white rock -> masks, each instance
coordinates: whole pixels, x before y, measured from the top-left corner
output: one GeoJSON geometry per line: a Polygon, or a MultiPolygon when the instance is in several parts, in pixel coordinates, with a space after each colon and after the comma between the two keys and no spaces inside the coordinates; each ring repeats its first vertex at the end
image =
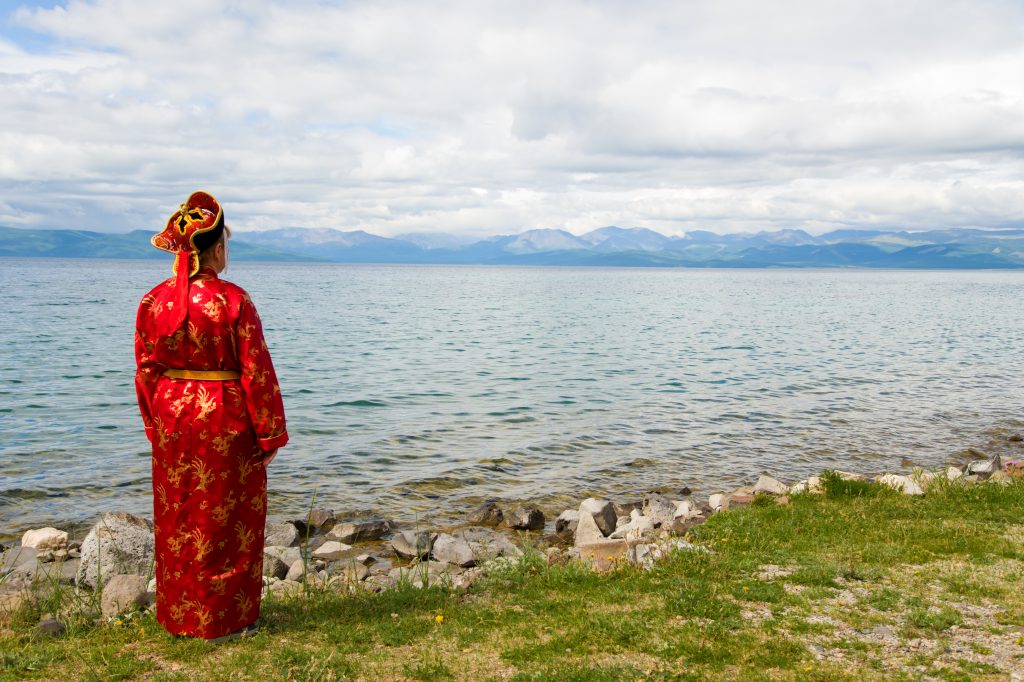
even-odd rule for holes
{"type": "Polygon", "coordinates": [[[959,479],[963,476],[963,472],[957,467],[951,466],[947,468],[945,473],[946,477],[949,481],[954,481],[959,479]]]}
{"type": "Polygon", "coordinates": [[[908,476],[893,474],[886,474],[879,477],[879,483],[881,484],[908,495],[923,495],[924,491],[920,485],[908,476]]]}
{"type": "Polygon", "coordinates": [[[401,531],[394,534],[391,541],[391,545],[397,556],[407,559],[429,556],[436,535],[425,531],[401,531]]]}
{"type": "Polygon", "coordinates": [[[602,500],[595,498],[588,498],[580,504],[579,513],[581,517],[585,514],[590,514],[604,535],[608,535],[615,530],[617,518],[612,503],[606,500],[602,500]]]}
{"type": "Polygon", "coordinates": [[[653,519],[645,515],[639,515],[632,519],[630,524],[626,531],[625,536],[625,540],[642,540],[655,530],[655,523],[653,519]]]}
{"type": "Polygon", "coordinates": [[[574,538],[574,545],[578,547],[585,544],[591,544],[606,539],[603,533],[592,515],[585,513],[581,513],[579,521],[574,538]]]}
{"type": "Polygon", "coordinates": [[[709,496],[708,503],[713,512],[719,512],[728,509],[728,495],[724,493],[716,493],[709,496]]]}
{"type": "Polygon", "coordinates": [[[642,510],[643,515],[651,519],[655,525],[661,525],[667,527],[671,526],[677,506],[665,496],[658,493],[650,493],[644,497],[642,510]]]}
{"type": "Polygon", "coordinates": [[[335,541],[327,541],[313,552],[312,557],[329,561],[337,560],[343,558],[348,551],[353,548],[349,545],[335,541]]]}
{"type": "Polygon", "coordinates": [[[66,548],[68,540],[68,536],[67,532],[50,527],[30,530],[25,532],[22,539],[21,544],[24,547],[40,550],[47,549],[61,549],[66,548]]]}
{"type": "Polygon", "coordinates": [[[674,516],[676,519],[681,518],[685,519],[699,514],[699,511],[694,503],[689,500],[684,500],[676,504],[676,508],[674,516]]]}
{"type": "Polygon", "coordinates": [[[769,475],[765,474],[761,474],[756,483],[753,490],[754,494],[760,494],[783,495],[787,493],[787,487],[781,482],[769,475]]]}

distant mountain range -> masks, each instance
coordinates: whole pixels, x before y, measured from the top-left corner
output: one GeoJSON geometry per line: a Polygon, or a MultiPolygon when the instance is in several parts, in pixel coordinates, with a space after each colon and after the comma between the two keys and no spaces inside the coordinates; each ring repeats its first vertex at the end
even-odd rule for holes
{"type": "MultiPolygon", "coordinates": [[[[382,263],[685,267],[791,267],[936,268],[949,269],[1024,268],[1024,229],[951,229],[924,231],[839,230],[817,236],[795,229],[756,233],[719,235],[708,231],[691,231],[680,237],[669,237],[645,228],[625,228],[608,226],[578,236],[560,229],[538,229],[471,242],[454,235],[418,233],[387,238],[360,231],[291,227],[261,232],[236,232],[231,242],[231,256],[240,260],[382,263]]],[[[128,258],[158,258],[163,256],[149,245],[150,232],[136,231],[125,234],[110,234],[76,230],[34,230],[0,227],[0,256],[33,257],[128,258]]]]}

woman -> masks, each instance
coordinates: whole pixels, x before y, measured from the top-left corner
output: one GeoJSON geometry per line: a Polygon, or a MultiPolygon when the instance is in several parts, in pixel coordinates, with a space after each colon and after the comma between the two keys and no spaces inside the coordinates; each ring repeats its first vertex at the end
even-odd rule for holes
{"type": "Polygon", "coordinates": [[[156,619],[172,634],[212,639],[251,633],[257,629],[262,583],[263,548],[266,507],[266,466],[288,441],[281,394],[256,310],[246,291],[217,277],[226,268],[228,232],[219,203],[206,192],[196,192],[172,214],[164,230],[150,240],[155,247],[175,254],[174,277],[156,286],[143,298],[138,309],[135,338],[137,395],[146,433],[152,445],[157,594],[156,619]]]}

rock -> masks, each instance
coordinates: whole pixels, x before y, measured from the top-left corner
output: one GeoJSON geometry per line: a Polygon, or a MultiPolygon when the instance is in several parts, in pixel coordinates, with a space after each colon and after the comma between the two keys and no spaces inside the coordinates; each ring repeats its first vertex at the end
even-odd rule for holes
{"type": "Polygon", "coordinates": [[[312,558],[328,561],[334,561],[344,558],[348,552],[352,549],[351,545],[345,544],[337,541],[329,540],[318,547],[312,554],[312,558]]]}
{"type": "Polygon", "coordinates": [[[290,547],[299,543],[300,539],[300,533],[294,524],[289,522],[278,523],[268,522],[265,529],[265,545],[276,546],[290,547]]]}
{"type": "Polygon", "coordinates": [[[467,518],[467,523],[471,525],[480,526],[497,526],[504,520],[504,514],[495,501],[487,501],[471,512],[467,518]]]}
{"type": "Polygon", "coordinates": [[[754,486],[754,494],[784,495],[788,492],[788,488],[782,483],[768,474],[761,474],[754,486]]]}
{"type": "Polygon", "coordinates": [[[53,618],[45,618],[40,621],[35,630],[35,634],[37,638],[50,637],[54,637],[62,635],[66,631],[66,627],[63,622],[53,618]]]}
{"type": "Polygon", "coordinates": [[[735,493],[728,496],[728,508],[731,509],[752,505],[755,500],[755,495],[744,493],[735,493]]]}
{"type": "Polygon", "coordinates": [[[639,543],[627,549],[627,560],[633,563],[646,566],[650,566],[653,562],[654,558],[653,554],[654,546],[650,544],[639,543]]]}
{"type": "Polygon", "coordinates": [[[667,497],[658,493],[649,493],[644,497],[642,509],[643,515],[651,519],[656,527],[663,525],[667,527],[670,526],[675,515],[676,505],[667,497]]]}
{"type": "MultiPolygon", "coordinates": [[[[625,540],[637,541],[647,539],[653,535],[655,528],[655,523],[653,518],[634,510],[629,526],[626,527],[625,540]]],[[[673,521],[669,521],[668,525],[660,526],[667,529],[671,527],[673,521]]]]}
{"type": "Polygon", "coordinates": [[[628,544],[625,540],[615,539],[603,539],[599,541],[576,546],[580,553],[580,559],[590,564],[591,568],[598,571],[609,570],[624,563],[627,558],[628,544]]]}
{"type": "Polygon", "coordinates": [[[790,497],[787,495],[777,497],[774,501],[775,505],[780,506],[790,506],[790,497]]]}
{"type": "Polygon", "coordinates": [[[293,596],[303,593],[304,589],[302,583],[289,580],[275,582],[269,586],[269,591],[280,596],[293,596]]]}
{"type": "Polygon", "coordinates": [[[990,459],[969,462],[964,469],[964,475],[975,475],[978,479],[982,481],[986,480],[998,471],[1002,469],[1001,457],[998,455],[990,459]]]}
{"type": "Polygon", "coordinates": [[[101,599],[101,615],[108,617],[116,615],[126,610],[145,607],[148,603],[148,580],[140,575],[113,575],[103,588],[101,599]]]}
{"type": "Polygon", "coordinates": [[[924,491],[920,485],[908,476],[893,474],[886,474],[879,477],[878,482],[881,484],[908,495],[923,495],[924,491]]]}
{"type": "Polygon", "coordinates": [[[307,531],[311,536],[318,531],[326,531],[332,529],[336,522],[336,517],[333,510],[322,508],[317,508],[311,510],[305,517],[293,520],[293,523],[296,527],[301,535],[306,535],[307,531]]]}
{"type": "Polygon", "coordinates": [[[284,579],[289,570],[289,565],[277,556],[265,553],[263,561],[263,575],[280,579],[284,579]]]}
{"type": "Polygon", "coordinates": [[[505,517],[504,521],[509,528],[517,530],[525,530],[538,531],[544,529],[545,517],[542,511],[534,507],[521,505],[516,505],[505,517]]]}
{"type": "Polygon", "coordinates": [[[301,582],[308,571],[305,563],[301,558],[290,565],[284,579],[286,581],[301,582]]]}
{"type": "Polygon", "coordinates": [[[439,533],[434,541],[431,553],[432,557],[438,561],[464,567],[470,567],[476,565],[477,561],[472,549],[466,541],[445,533],[439,533]]]}
{"type": "Polygon", "coordinates": [[[578,547],[585,544],[592,544],[605,539],[604,535],[593,516],[581,512],[574,536],[574,544],[578,547]]]}
{"type": "Polygon", "coordinates": [[[436,535],[425,531],[413,532],[415,531],[402,531],[395,533],[391,541],[391,546],[397,556],[405,559],[409,559],[425,557],[429,555],[436,535]]]}
{"type": "Polygon", "coordinates": [[[714,513],[728,510],[729,499],[727,495],[723,493],[716,493],[709,496],[708,503],[714,513]]]}
{"type": "Polygon", "coordinates": [[[574,534],[578,525],[580,517],[580,512],[576,510],[565,510],[555,519],[555,532],[558,534],[566,533],[572,535],[574,534]]]}
{"type": "Polygon", "coordinates": [[[348,544],[369,540],[377,540],[381,538],[392,530],[392,523],[388,520],[379,518],[337,524],[327,533],[327,538],[348,544]]]}
{"type": "Polygon", "coordinates": [[[157,587],[157,581],[156,577],[152,577],[149,581],[147,585],[147,593],[155,594],[157,587]]]}
{"type": "Polygon", "coordinates": [[[64,531],[49,527],[37,529],[26,531],[23,536],[21,543],[22,547],[30,548],[40,550],[50,549],[55,550],[66,548],[68,541],[68,534],[64,531]]]}
{"type": "Polygon", "coordinates": [[[605,536],[611,534],[616,528],[617,516],[611,502],[595,498],[588,498],[581,503],[579,510],[579,515],[588,514],[592,516],[598,527],[605,536]]]}
{"type": "Polygon", "coordinates": [[[952,481],[959,480],[964,474],[959,468],[952,466],[948,467],[945,472],[947,480],[952,481]]]}
{"type": "Polygon", "coordinates": [[[469,544],[478,563],[500,557],[509,557],[515,559],[522,556],[522,552],[507,536],[493,529],[481,527],[467,527],[455,531],[451,534],[456,538],[463,540],[469,544]]]}
{"type": "Polygon", "coordinates": [[[277,557],[287,565],[290,566],[296,561],[302,558],[299,548],[294,547],[272,546],[264,546],[264,555],[271,555],[277,557]]]}
{"type": "Polygon", "coordinates": [[[357,556],[356,561],[363,564],[368,566],[373,564],[378,561],[377,557],[370,554],[365,553],[357,556]]]}
{"type": "Polygon", "coordinates": [[[11,576],[18,578],[33,578],[39,568],[39,552],[29,547],[12,547],[0,555],[0,578],[11,576]]]}
{"type": "Polygon", "coordinates": [[[695,515],[697,516],[681,517],[674,518],[671,530],[675,535],[684,535],[692,528],[704,523],[707,519],[702,515],[695,515]]]}
{"type": "Polygon", "coordinates": [[[630,514],[634,509],[641,510],[643,505],[642,501],[633,501],[629,502],[624,502],[614,503],[613,507],[617,517],[620,518],[630,518],[630,514]]]}
{"type": "Polygon", "coordinates": [[[673,519],[683,518],[687,518],[698,515],[700,514],[695,504],[690,500],[676,502],[676,507],[673,519]]]}
{"type": "Polygon", "coordinates": [[[101,587],[101,580],[104,584],[109,576],[121,574],[149,575],[154,559],[154,544],[153,525],[149,520],[123,512],[107,512],[89,532],[82,544],[80,565],[77,574],[77,582],[93,588],[101,587]]]}
{"type": "Polygon", "coordinates": [[[369,576],[370,572],[368,567],[360,563],[351,560],[344,565],[341,572],[341,576],[344,581],[350,583],[357,583],[363,581],[369,576]]]}
{"type": "Polygon", "coordinates": [[[452,577],[451,587],[460,590],[467,590],[477,579],[483,575],[483,568],[472,568],[462,573],[452,577]]]}

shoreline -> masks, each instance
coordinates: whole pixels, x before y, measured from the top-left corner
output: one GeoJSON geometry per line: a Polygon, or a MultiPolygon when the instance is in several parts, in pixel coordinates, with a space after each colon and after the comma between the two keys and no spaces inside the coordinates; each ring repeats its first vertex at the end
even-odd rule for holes
{"type": "MultiPolygon", "coordinates": [[[[596,496],[621,501],[634,500],[649,492],[669,493],[674,489],[690,488],[690,484],[681,477],[665,474],[664,483],[633,492],[608,494],[603,491],[610,486],[597,486],[585,491],[564,490],[551,493],[540,500],[508,498],[498,494],[473,499],[458,506],[421,513],[393,514],[381,509],[362,509],[357,514],[337,509],[338,518],[397,518],[399,523],[422,523],[445,527],[458,527],[460,520],[482,503],[495,502],[505,506],[521,504],[537,506],[548,518],[549,533],[553,528],[552,519],[569,504],[584,497],[596,496]]],[[[995,457],[1007,458],[1011,460],[1024,459],[1024,429],[1013,425],[995,425],[983,431],[986,435],[984,442],[978,440],[948,456],[941,463],[923,467],[905,459],[899,470],[886,470],[883,466],[863,468],[852,463],[843,470],[856,470],[860,475],[871,478],[887,473],[910,474],[916,467],[937,470],[952,466],[962,467],[971,461],[995,457]]],[[[103,511],[87,519],[58,521],[36,524],[32,527],[54,527],[67,531],[71,540],[82,540],[103,511]]],[[[769,470],[757,473],[727,476],[738,483],[726,484],[720,478],[715,485],[696,487],[692,491],[706,497],[714,493],[751,485],[760,473],[775,474],[769,470]]],[[[17,544],[20,537],[29,527],[0,534],[0,552],[17,544]]],[[[299,515],[286,512],[276,512],[271,498],[267,520],[267,524],[295,519],[299,515]]],[[[133,514],[147,518],[152,516],[152,511],[133,514]]]]}

